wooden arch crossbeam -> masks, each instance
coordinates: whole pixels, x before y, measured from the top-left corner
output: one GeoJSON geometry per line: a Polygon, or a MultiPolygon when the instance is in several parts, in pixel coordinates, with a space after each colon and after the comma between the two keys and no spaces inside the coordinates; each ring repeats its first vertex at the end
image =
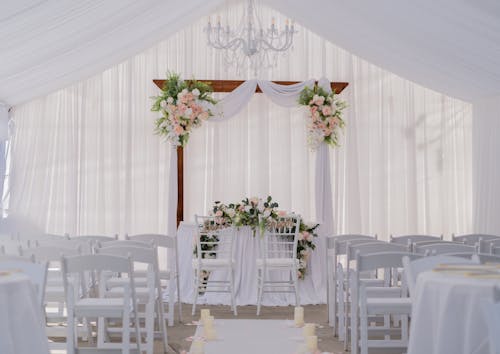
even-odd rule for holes
{"type": "MultiPolygon", "coordinates": [[[[177,147],[177,184],[178,188],[177,201],[177,228],[183,219],[183,214],[184,210],[183,205],[184,200],[183,195],[184,195],[183,180],[184,171],[183,156],[183,147],[177,147]]],[[[245,81],[239,80],[196,80],[198,81],[210,84],[214,92],[226,93],[231,92],[243,83],[245,81]]],[[[331,90],[337,94],[341,93],[349,84],[346,82],[331,82],[331,90]]],[[[291,85],[299,83],[298,81],[272,81],[275,83],[281,85],[291,85]]],[[[152,81],[161,89],[163,89],[166,80],[156,79],[152,81]]],[[[262,92],[259,86],[257,85],[255,93],[260,93],[262,92]]]]}

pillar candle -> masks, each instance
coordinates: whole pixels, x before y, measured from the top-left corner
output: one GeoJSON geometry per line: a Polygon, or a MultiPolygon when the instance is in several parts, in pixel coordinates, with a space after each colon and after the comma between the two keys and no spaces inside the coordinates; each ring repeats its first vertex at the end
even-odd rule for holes
{"type": "Polygon", "coordinates": [[[295,325],[300,326],[302,326],[304,323],[304,308],[302,307],[295,307],[294,316],[295,325]]]}
{"type": "Polygon", "coordinates": [[[315,335],[315,331],[316,327],[315,324],[312,323],[308,323],[304,325],[303,329],[303,333],[304,337],[313,336],[315,335]]]}
{"type": "Polygon", "coordinates": [[[201,309],[201,320],[203,321],[206,317],[210,316],[210,310],[208,309],[201,309]]]}
{"type": "Polygon", "coordinates": [[[197,340],[195,339],[192,343],[190,351],[190,353],[195,354],[203,354],[204,352],[204,342],[201,340],[197,340]]]}
{"type": "Polygon", "coordinates": [[[311,352],[316,352],[318,348],[317,345],[317,336],[309,336],[307,337],[306,338],[306,342],[307,350],[311,352]]]}

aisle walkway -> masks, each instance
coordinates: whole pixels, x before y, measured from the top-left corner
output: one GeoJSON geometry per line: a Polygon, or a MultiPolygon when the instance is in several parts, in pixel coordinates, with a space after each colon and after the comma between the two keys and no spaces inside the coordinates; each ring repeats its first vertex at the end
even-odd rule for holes
{"type": "MultiPolygon", "coordinates": [[[[238,317],[233,316],[228,306],[204,306],[200,308],[209,308],[212,314],[215,318],[240,319],[254,319],[258,318],[267,319],[293,319],[293,307],[263,307],[259,317],[256,316],[256,306],[244,306],[238,307],[238,317]]],[[[317,329],[317,334],[320,340],[318,344],[320,350],[337,353],[343,353],[343,347],[341,342],[339,342],[331,335],[332,329],[326,325],[327,316],[326,305],[309,305],[305,307],[305,321],[317,323],[324,327],[317,329]]],[[[183,307],[183,320],[184,324],[179,325],[178,323],[173,327],[168,327],[169,344],[178,354],[182,349],[188,350],[191,343],[184,340],[195,333],[196,326],[185,325],[199,317],[199,312],[194,319],[191,315],[191,306],[186,304],[183,307]]],[[[161,343],[157,343],[158,350],[161,343]]]]}

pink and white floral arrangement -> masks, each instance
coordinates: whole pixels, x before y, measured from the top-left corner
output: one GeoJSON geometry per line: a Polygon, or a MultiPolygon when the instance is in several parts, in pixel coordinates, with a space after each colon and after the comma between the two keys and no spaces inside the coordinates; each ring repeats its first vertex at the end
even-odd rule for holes
{"type": "Polygon", "coordinates": [[[192,129],[198,127],[212,115],[209,105],[216,104],[216,100],[211,97],[213,91],[210,85],[195,80],[185,81],[180,78],[179,74],[173,73],[168,73],[165,83],[160,95],[152,98],[155,100],[151,109],[153,111],[160,112],[161,116],[155,121],[155,129],[156,133],[163,136],[175,146],[185,146],[188,141],[192,129]]]}
{"type": "Polygon", "coordinates": [[[339,146],[338,137],[339,131],[344,127],[345,123],[342,118],[343,110],[347,107],[346,102],[339,99],[334,92],[329,92],[315,84],[313,88],[305,87],[301,92],[299,99],[299,105],[307,106],[308,112],[308,142],[312,149],[317,149],[323,141],[330,146],[339,146]]]}
{"type": "MultiPolygon", "coordinates": [[[[278,209],[279,205],[269,195],[265,200],[255,197],[243,199],[240,203],[234,203],[226,204],[216,201],[210,213],[215,216],[215,221],[216,225],[211,225],[206,228],[212,229],[217,228],[221,229],[226,227],[233,226],[239,227],[248,226],[253,230],[254,235],[258,229],[261,235],[264,233],[266,228],[279,218],[290,214],[285,211],[278,209]]],[[[297,248],[297,256],[299,263],[298,275],[300,279],[304,278],[306,273],[308,260],[315,248],[314,239],[317,235],[316,230],[319,224],[307,224],[301,220],[299,228],[299,234],[297,248]]]]}

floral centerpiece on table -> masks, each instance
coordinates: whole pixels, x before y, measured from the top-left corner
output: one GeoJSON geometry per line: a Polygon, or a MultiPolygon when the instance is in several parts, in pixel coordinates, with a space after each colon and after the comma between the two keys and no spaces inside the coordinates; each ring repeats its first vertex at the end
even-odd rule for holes
{"type": "Polygon", "coordinates": [[[313,149],[317,149],[322,142],[324,142],[331,146],[338,146],[338,135],[340,130],[344,127],[345,123],[342,118],[343,110],[347,107],[346,102],[339,99],[334,92],[330,92],[315,84],[313,88],[305,87],[301,92],[299,98],[299,104],[308,107],[308,140],[309,144],[313,149]]]}
{"type": "MultiPolygon", "coordinates": [[[[273,200],[270,195],[264,200],[255,197],[243,199],[240,203],[234,203],[226,204],[216,201],[210,213],[215,217],[213,222],[203,225],[208,234],[202,236],[211,238],[204,241],[216,241],[217,235],[208,232],[232,226],[239,227],[248,226],[253,230],[254,236],[258,229],[262,236],[266,229],[272,226],[279,217],[285,216],[289,213],[278,209],[279,204],[273,200]]],[[[314,238],[318,236],[315,229],[320,225],[316,224],[309,225],[301,220],[299,228],[299,232],[297,248],[297,257],[299,260],[299,266],[298,273],[300,279],[304,279],[307,269],[307,262],[313,250],[315,249],[314,238]]]]}
{"type": "Polygon", "coordinates": [[[216,100],[211,95],[213,91],[210,85],[195,80],[185,81],[180,78],[179,74],[173,73],[168,73],[162,90],[159,96],[153,97],[154,101],[151,111],[161,112],[161,116],[155,121],[155,130],[157,134],[164,136],[175,146],[185,146],[188,140],[192,129],[198,127],[211,116],[213,115],[210,109],[210,105],[216,104],[216,100]]]}

